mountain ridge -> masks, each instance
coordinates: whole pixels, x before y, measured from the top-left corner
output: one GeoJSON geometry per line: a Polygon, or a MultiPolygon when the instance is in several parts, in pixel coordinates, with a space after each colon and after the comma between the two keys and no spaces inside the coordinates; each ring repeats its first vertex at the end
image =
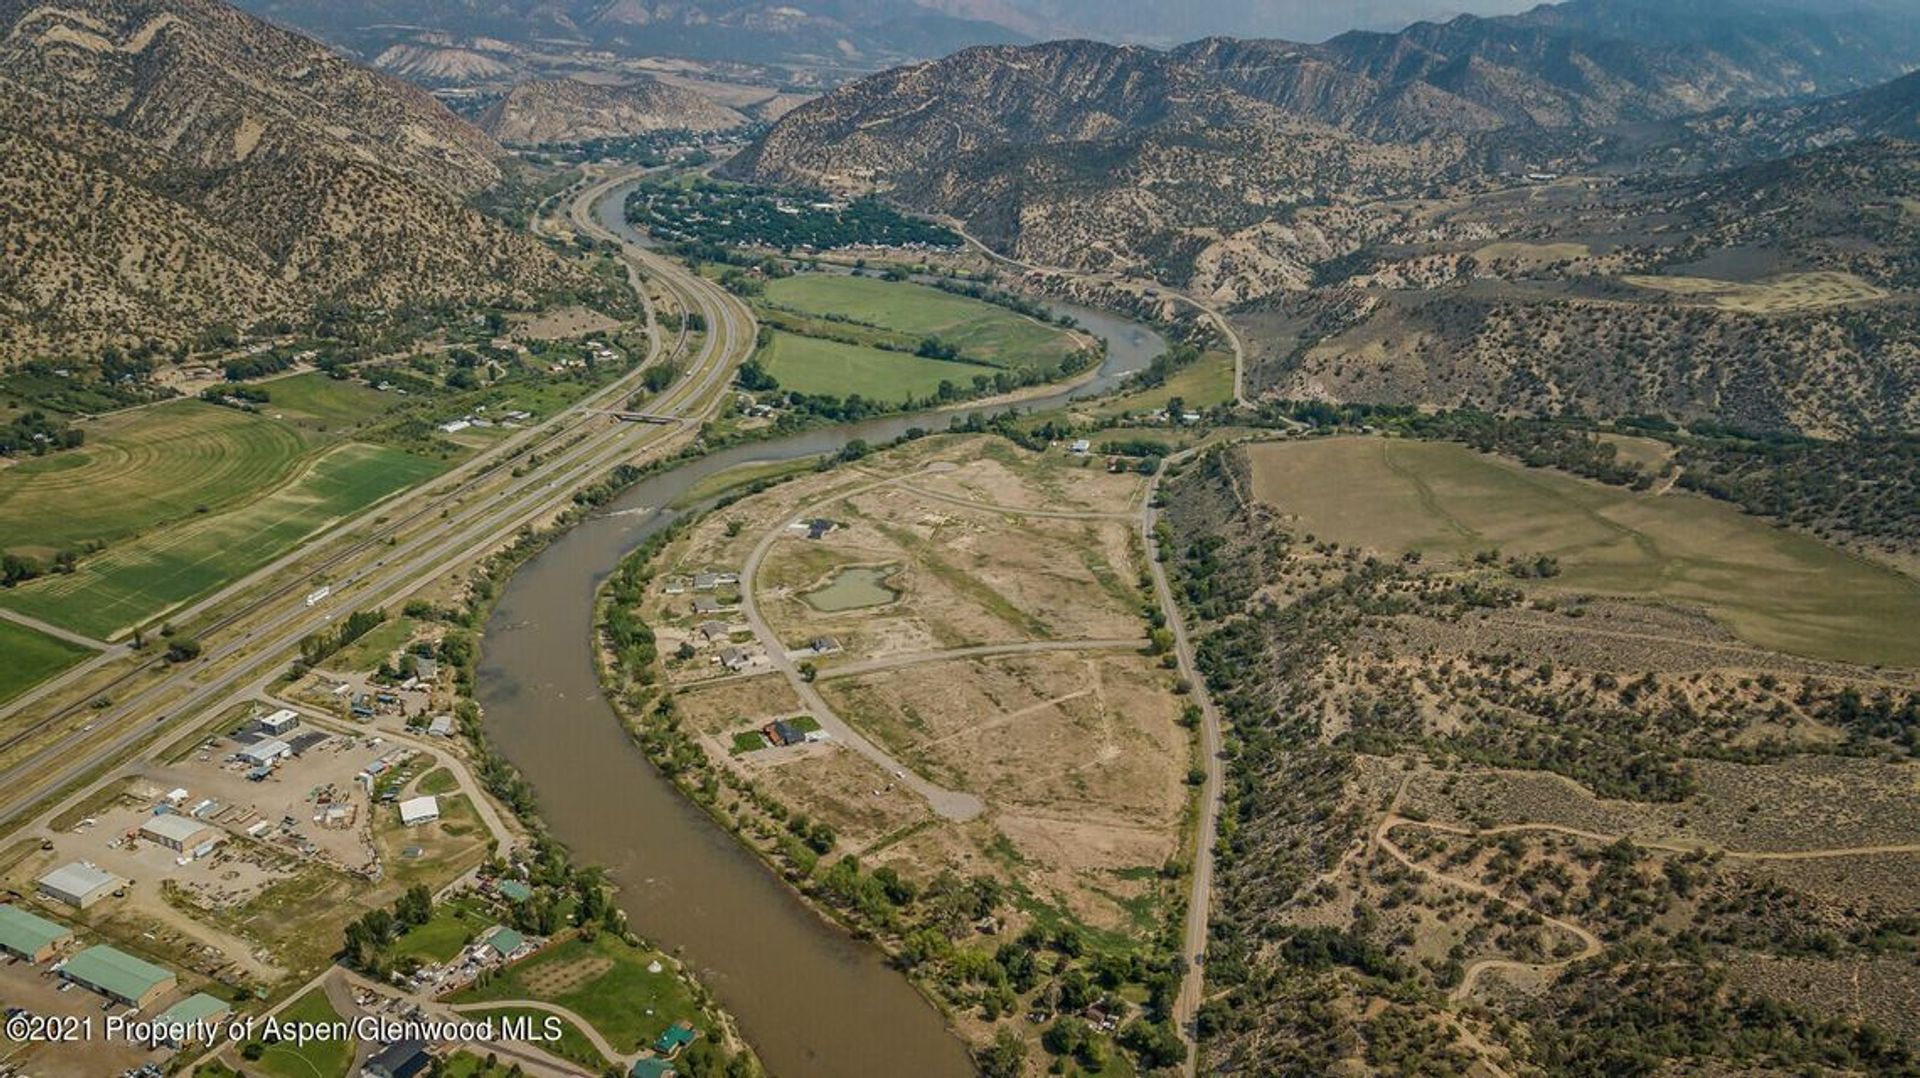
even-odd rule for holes
{"type": "Polygon", "coordinates": [[[0,248],[9,255],[0,276],[0,357],[8,360],[132,339],[181,341],[214,324],[300,316],[323,298],[365,308],[465,300],[525,304],[537,295],[582,285],[583,277],[540,244],[474,211],[466,202],[504,177],[499,146],[415,88],[352,64],[324,47],[211,0],[67,0],[50,4],[0,1],[0,88],[10,103],[0,116],[0,248]]]}

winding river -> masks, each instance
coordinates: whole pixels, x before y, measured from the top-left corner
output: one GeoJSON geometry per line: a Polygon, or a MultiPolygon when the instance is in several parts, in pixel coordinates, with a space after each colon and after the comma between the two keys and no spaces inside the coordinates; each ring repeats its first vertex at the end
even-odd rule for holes
{"type": "MultiPolygon", "coordinates": [[[[681,956],[733,1014],[773,1075],[796,1076],[906,1075],[935,1078],[973,1074],[967,1053],[936,1010],[876,950],[815,915],[751,852],[676,791],[629,739],[599,688],[591,647],[594,590],[627,552],[680,514],[666,508],[701,478],[750,462],[794,459],[831,453],[855,438],[879,445],[918,425],[935,431],[965,409],[889,417],[723,450],[639,482],[601,513],[577,525],[512,576],[486,626],[476,688],[491,738],[534,786],[546,825],[582,861],[606,866],[620,886],[619,901],[637,932],[681,956]]],[[[1060,304],[1055,307],[1110,343],[1098,375],[1074,389],[1021,403],[1023,409],[1042,410],[1106,389],[1165,349],[1165,341],[1149,328],[1102,311],[1060,304]]],[[[620,212],[627,188],[619,186],[595,207],[602,224],[637,241],[620,212]]]]}

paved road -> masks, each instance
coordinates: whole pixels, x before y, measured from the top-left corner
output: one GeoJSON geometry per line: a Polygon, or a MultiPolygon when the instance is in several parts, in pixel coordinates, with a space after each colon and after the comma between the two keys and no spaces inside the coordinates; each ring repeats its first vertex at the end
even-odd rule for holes
{"type": "MultiPolygon", "coordinates": [[[[1198,670],[1188,629],[1171,587],[1153,531],[1160,514],[1153,508],[1159,486],[1169,466],[1191,458],[1192,451],[1169,457],[1150,481],[1142,527],[1155,593],[1173,634],[1180,674],[1191,686],[1190,698],[1201,711],[1201,747],[1205,778],[1201,795],[1201,808],[1196,835],[1186,923],[1182,939],[1182,954],[1188,968],[1174,1006],[1174,1022],[1191,1045],[1194,1039],[1193,1025],[1204,996],[1204,957],[1208,938],[1214,850],[1217,838],[1224,779],[1221,717],[1198,670]]],[[[1196,1072],[1197,1044],[1185,1064],[1188,1075],[1196,1072]]]]}
{"type": "MultiPolygon", "coordinates": [[[[502,493],[449,510],[446,524],[379,551],[380,560],[335,582],[335,595],[319,608],[306,608],[300,595],[242,637],[210,646],[207,658],[185,666],[0,775],[0,819],[11,819],[46,797],[174,730],[186,719],[200,719],[224,703],[263,691],[303,636],[326,625],[330,610],[395,602],[433,583],[441,574],[509,540],[521,526],[569,502],[573,490],[603,474],[607,468],[677,434],[679,428],[634,426],[601,421],[573,444],[508,485],[502,493]],[[65,767],[58,763],[85,748],[83,757],[65,767]]],[[[753,346],[754,322],[740,301],[673,263],[626,245],[629,257],[645,260],[649,271],[707,319],[709,329],[697,357],[681,380],[648,404],[652,411],[704,414],[718,398],[735,364],[753,346]]],[[[583,193],[582,203],[627,178],[617,175],[583,193]]]]}
{"type": "Polygon", "coordinates": [[[741,572],[741,592],[743,613],[776,670],[785,676],[804,706],[825,731],[844,746],[864,756],[925,799],[936,814],[959,822],[975,818],[985,809],[984,801],[969,792],[949,790],[929,781],[896,760],[841,719],[810,682],[800,674],[782,642],[759,611],[754,585],[761,562],[777,541],[789,534],[789,524],[812,515],[820,507],[900,480],[891,477],[845,491],[799,509],[776,522],[752,550],[741,572]]]}

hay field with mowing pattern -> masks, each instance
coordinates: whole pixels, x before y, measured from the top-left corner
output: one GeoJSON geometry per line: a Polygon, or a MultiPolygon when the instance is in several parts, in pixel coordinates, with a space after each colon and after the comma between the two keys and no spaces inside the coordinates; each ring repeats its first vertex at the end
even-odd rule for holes
{"type": "Polygon", "coordinates": [[[88,540],[110,543],[194,514],[200,508],[215,509],[247,498],[289,477],[308,445],[293,428],[258,415],[190,400],[184,400],[116,415],[85,427],[88,442],[79,449],[24,461],[0,470],[0,548],[43,557],[88,540]]]}
{"type": "Polygon", "coordinates": [[[97,638],[110,638],[254,571],[311,533],[378,500],[438,473],[443,465],[394,450],[350,443],[323,452],[292,482],[229,512],[211,514],[122,543],[83,562],[73,574],[46,576],[0,593],[0,604],[97,638]]]}

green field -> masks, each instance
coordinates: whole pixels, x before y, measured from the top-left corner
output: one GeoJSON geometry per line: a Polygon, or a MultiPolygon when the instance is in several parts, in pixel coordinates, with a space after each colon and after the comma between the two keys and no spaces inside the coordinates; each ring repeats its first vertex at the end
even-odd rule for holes
{"type": "Polygon", "coordinates": [[[28,460],[0,470],[0,548],[44,556],[88,540],[111,542],[196,513],[240,501],[280,482],[292,474],[308,445],[295,429],[262,416],[185,399],[125,413],[86,426],[87,442],[81,449],[28,460]]]}
{"type": "MultiPolygon", "coordinates": [[[[265,1074],[283,1078],[339,1078],[345,1074],[354,1054],[354,1042],[350,1041],[313,1040],[297,1047],[290,1042],[264,1045],[265,1051],[258,1059],[244,1064],[242,1069],[249,1074],[265,1074]]],[[[279,1013],[277,1017],[282,1022],[330,1023],[340,1020],[321,988],[314,988],[279,1013]]]]}
{"type": "Polygon", "coordinates": [[[774,331],[769,345],[761,354],[761,363],[783,388],[805,393],[846,397],[856,393],[869,400],[898,404],[909,397],[924,398],[937,392],[942,380],[971,391],[973,377],[993,374],[992,369],[977,365],[929,359],[902,352],[894,352],[774,331]]]}
{"type": "Polygon", "coordinates": [[[1230,401],[1233,396],[1234,371],[1232,354],[1209,351],[1189,366],[1175,372],[1160,386],[1075,404],[1072,410],[1102,418],[1164,409],[1170,400],[1179,398],[1185,408],[1197,410],[1230,401]]]}
{"type": "Polygon", "coordinates": [[[481,987],[464,989],[454,997],[457,1003],[528,1000],[548,1002],[566,1008],[587,1021],[616,1048],[632,1053],[649,1044],[675,1021],[686,1020],[703,1027],[701,1015],[685,984],[663,960],[660,973],[649,972],[648,966],[660,956],[603,932],[591,941],[576,938],[549,948],[504,970],[481,987]]]}
{"type": "Polygon", "coordinates": [[[411,928],[395,943],[393,953],[396,958],[417,957],[437,963],[445,963],[457,955],[470,940],[495,923],[491,917],[479,911],[477,902],[467,899],[456,899],[437,904],[430,919],[424,924],[411,928]]]}
{"type": "Polygon", "coordinates": [[[5,661],[0,663],[0,703],[4,703],[42,681],[66,669],[93,653],[89,649],[0,618],[0,655],[5,655],[5,661]]]}
{"type": "Polygon", "coordinates": [[[1555,590],[1652,598],[1705,609],[1745,640],[1783,652],[1868,663],[1920,665],[1920,641],[1907,629],[1920,623],[1920,583],[1797,533],[1776,528],[1720,503],[1688,496],[1640,494],[1509,463],[1453,444],[1365,438],[1339,438],[1250,446],[1256,496],[1299,518],[1301,528],[1317,537],[1393,553],[1410,550],[1460,558],[1494,547],[1510,555],[1558,557],[1563,573],[1546,584],[1555,590]]]}
{"type": "Polygon", "coordinates": [[[327,664],[330,669],[357,672],[372,672],[378,669],[381,663],[395,654],[410,639],[416,624],[409,618],[402,617],[389,620],[376,627],[332,656],[327,664]]]}
{"type": "Polygon", "coordinates": [[[308,372],[259,383],[259,388],[269,391],[270,402],[262,407],[263,412],[280,416],[299,425],[315,425],[324,430],[334,430],[355,425],[392,410],[408,400],[391,393],[382,393],[358,381],[334,379],[321,372],[308,372]]]}
{"type": "Polygon", "coordinates": [[[767,282],[765,297],[770,303],[814,315],[831,315],[919,337],[936,336],[959,347],[965,356],[1007,367],[1052,366],[1075,351],[1079,342],[1070,332],[996,305],[916,284],[833,274],[803,274],[767,282]]]}
{"type": "Polygon", "coordinates": [[[0,604],[88,635],[109,638],[256,570],[315,530],[437,473],[443,465],[390,449],[348,443],[321,454],[296,480],[229,512],[214,513],[117,545],[85,562],[72,574],[46,576],[0,594],[0,604]]]}

